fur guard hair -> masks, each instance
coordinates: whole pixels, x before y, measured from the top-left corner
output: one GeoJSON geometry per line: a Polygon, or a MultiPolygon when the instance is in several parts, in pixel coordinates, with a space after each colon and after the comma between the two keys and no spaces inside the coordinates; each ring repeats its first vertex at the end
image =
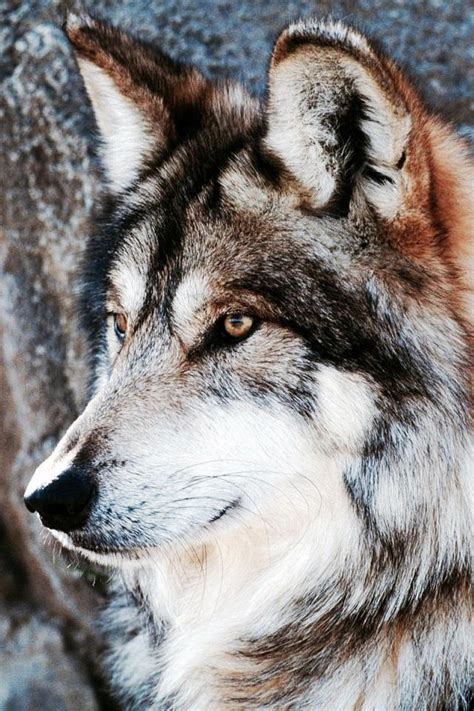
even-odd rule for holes
{"type": "Polygon", "coordinates": [[[473,168],[465,146],[444,123],[430,115],[402,71],[360,32],[331,21],[305,21],[290,26],[277,38],[270,61],[267,98],[261,103],[231,82],[211,83],[194,68],[173,61],[159,50],[96,19],[71,15],[66,27],[96,115],[111,198],[100,226],[86,249],[82,311],[91,346],[93,381],[90,403],[33,477],[26,493],[30,507],[39,506],[72,470],[92,483],[93,496],[80,526],[56,517],[55,535],[65,547],[117,571],[103,625],[111,647],[107,659],[117,696],[126,709],[302,709],[432,711],[469,709],[472,666],[472,495],[473,485],[471,385],[473,300],[473,168]],[[224,330],[229,315],[243,315],[251,325],[241,339],[224,330]]]}

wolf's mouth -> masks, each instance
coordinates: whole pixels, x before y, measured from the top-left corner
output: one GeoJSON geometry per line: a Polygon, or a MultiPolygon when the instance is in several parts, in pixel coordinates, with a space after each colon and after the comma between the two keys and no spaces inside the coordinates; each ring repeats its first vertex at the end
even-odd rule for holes
{"type": "MultiPolygon", "coordinates": [[[[109,555],[120,556],[134,560],[138,559],[141,555],[147,551],[148,546],[139,546],[125,549],[118,546],[109,546],[86,540],[81,536],[67,535],[59,531],[53,530],[51,532],[66,550],[73,551],[85,554],[109,555]]],[[[225,506],[225,507],[210,519],[206,525],[212,524],[223,518],[227,514],[240,506],[240,497],[225,506]]]]}
{"type": "Polygon", "coordinates": [[[71,535],[67,535],[56,531],[52,531],[53,535],[60,543],[66,554],[81,555],[85,558],[101,565],[116,567],[126,563],[139,563],[150,550],[145,546],[138,546],[134,548],[124,548],[107,545],[103,545],[96,542],[80,540],[75,540],[71,535]]]}

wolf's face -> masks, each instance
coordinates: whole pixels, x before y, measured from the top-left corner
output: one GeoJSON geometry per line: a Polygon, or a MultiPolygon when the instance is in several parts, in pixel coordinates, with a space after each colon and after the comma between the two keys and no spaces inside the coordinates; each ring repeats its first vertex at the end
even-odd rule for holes
{"type": "MultiPolygon", "coordinates": [[[[89,404],[33,478],[27,490],[27,503],[66,544],[107,560],[110,553],[129,559],[177,542],[194,543],[264,518],[298,520],[308,506],[337,530],[367,526],[386,536],[399,535],[433,513],[420,480],[436,451],[417,440],[420,426],[442,435],[447,423],[465,418],[465,340],[458,287],[452,288],[453,258],[440,215],[433,213],[434,177],[430,130],[418,101],[394,67],[356,34],[332,24],[295,26],[284,32],[275,45],[269,75],[268,103],[262,107],[235,85],[211,85],[195,70],[175,64],[160,53],[94,20],[71,20],[68,28],[105,143],[105,162],[115,197],[102,230],[90,243],[86,257],[84,320],[91,337],[95,388],[89,404]],[[394,482],[389,469],[408,450],[414,477],[394,482]]],[[[446,482],[434,481],[429,497],[441,501],[446,482]]]]}

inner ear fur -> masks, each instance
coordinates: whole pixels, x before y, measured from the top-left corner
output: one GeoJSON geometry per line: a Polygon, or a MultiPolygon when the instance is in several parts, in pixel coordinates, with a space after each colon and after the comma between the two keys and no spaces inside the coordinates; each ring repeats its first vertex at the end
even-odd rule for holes
{"type": "Polygon", "coordinates": [[[274,47],[269,70],[266,147],[279,157],[308,193],[314,208],[326,207],[340,198],[341,194],[355,187],[356,178],[375,208],[385,217],[394,217],[403,202],[406,190],[402,174],[407,162],[413,125],[413,104],[417,103],[394,64],[373,47],[364,36],[338,23],[309,21],[290,26],[279,37],[274,47]]]}

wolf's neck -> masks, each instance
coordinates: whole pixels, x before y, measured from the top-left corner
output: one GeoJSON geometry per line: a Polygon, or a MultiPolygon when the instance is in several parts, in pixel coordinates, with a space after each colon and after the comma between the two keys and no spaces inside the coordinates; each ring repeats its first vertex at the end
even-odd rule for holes
{"type": "Polygon", "coordinates": [[[246,640],[270,637],[291,618],[291,611],[298,599],[311,594],[315,581],[323,581],[343,567],[359,537],[359,524],[344,492],[340,472],[328,470],[325,491],[308,480],[274,494],[271,508],[262,504],[258,514],[246,515],[231,514],[228,522],[222,521],[200,546],[184,547],[149,564],[138,573],[130,576],[127,582],[129,587],[139,586],[141,595],[156,625],[167,629],[157,651],[160,669],[160,698],[173,698],[179,692],[183,708],[200,708],[195,699],[202,699],[202,708],[213,708],[215,689],[222,683],[225,687],[227,674],[240,672],[243,661],[241,654],[246,640]]]}
{"type": "MultiPolygon", "coordinates": [[[[299,482],[297,495],[290,487],[271,499],[271,508],[263,505],[259,514],[222,520],[200,546],[184,547],[154,561],[127,579],[130,588],[138,586],[146,609],[156,628],[165,630],[160,642],[152,651],[156,680],[156,699],[178,699],[178,708],[217,709],[223,694],[236,700],[234,708],[245,707],[245,698],[261,698],[261,705],[276,704],[272,690],[300,683],[298,697],[317,707],[336,707],[385,708],[395,706],[395,695],[402,693],[395,680],[402,672],[410,703],[422,693],[416,686],[425,675],[412,672],[409,661],[416,652],[412,626],[429,639],[430,656],[424,660],[426,677],[438,674],[440,686],[445,673],[462,680],[465,669],[445,669],[446,658],[466,660],[466,637],[468,594],[465,572],[457,564],[451,569],[432,566],[422,548],[400,549],[396,560],[367,535],[347,496],[340,471],[327,471],[327,487],[316,487],[310,482],[299,482]],[[434,617],[444,606],[459,613],[451,621],[443,614],[434,617]],[[332,683],[327,696],[322,679],[332,677],[340,681],[332,683]],[[312,668],[313,679],[304,674],[309,663],[312,668]],[[448,656],[444,643],[449,637],[451,646],[448,656]]],[[[426,708],[420,699],[418,708],[426,708]]]]}

